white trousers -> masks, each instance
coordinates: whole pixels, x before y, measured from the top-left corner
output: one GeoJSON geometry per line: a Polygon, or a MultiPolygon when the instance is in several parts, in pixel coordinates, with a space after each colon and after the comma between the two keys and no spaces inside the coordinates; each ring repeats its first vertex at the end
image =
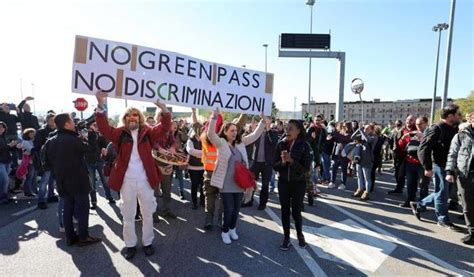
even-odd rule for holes
{"type": "Polygon", "coordinates": [[[123,237],[126,247],[135,247],[137,244],[137,237],[135,227],[135,218],[137,207],[137,198],[139,203],[142,216],[142,242],[144,247],[152,244],[154,238],[153,225],[153,214],[156,210],[157,204],[154,194],[154,190],[152,189],[147,181],[135,181],[125,180],[120,190],[121,196],[121,201],[120,206],[123,219],[123,237]]]}

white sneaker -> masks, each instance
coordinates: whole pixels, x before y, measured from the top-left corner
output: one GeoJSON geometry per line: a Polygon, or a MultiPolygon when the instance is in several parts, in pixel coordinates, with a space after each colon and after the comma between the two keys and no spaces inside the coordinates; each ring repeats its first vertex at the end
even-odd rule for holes
{"type": "Polygon", "coordinates": [[[345,190],[346,188],[346,186],[342,183],[341,183],[338,188],[340,190],[345,190]]]}
{"type": "Polygon", "coordinates": [[[224,243],[225,244],[230,244],[232,243],[231,239],[229,235],[229,232],[226,233],[224,232],[221,233],[222,240],[224,243]]]}
{"type": "Polygon", "coordinates": [[[329,190],[330,189],[336,188],[336,184],[335,184],[331,182],[328,186],[329,190]]]}
{"type": "Polygon", "coordinates": [[[239,238],[239,237],[236,232],[236,231],[235,227],[234,229],[230,229],[228,233],[231,239],[234,240],[238,240],[239,238]]]}

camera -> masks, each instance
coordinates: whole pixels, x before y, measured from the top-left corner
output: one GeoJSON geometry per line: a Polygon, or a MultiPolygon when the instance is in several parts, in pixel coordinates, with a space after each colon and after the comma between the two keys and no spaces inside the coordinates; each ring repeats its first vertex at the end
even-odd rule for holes
{"type": "Polygon", "coordinates": [[[96,116],[92,115],[91,116],[85,119],[80,120],[76,125],[76,129],[78,132],[84,129],[87,130],[87,129],[91,124],[95,122],[95,117],[96,116]]]}

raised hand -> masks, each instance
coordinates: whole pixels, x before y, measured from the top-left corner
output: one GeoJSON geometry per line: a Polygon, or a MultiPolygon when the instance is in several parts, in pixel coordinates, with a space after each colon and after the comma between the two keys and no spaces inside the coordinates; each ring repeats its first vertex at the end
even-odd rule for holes
{"type": "Polygon", "coordinates": [[[219,109],[217,108],[211,112],[211,118],[212,118],[216,119],[219,113],[219,109]]]}
{"type": "Polygon", "coordinates": [[[98,106],[101,108],[102,108],[106,101],[107,95],[107,93],[101,90],[98,90],[96,93],[96,97],[98,102],[98,106]]]}
{"type": "Polygon", "coordinates": [[[158,98],[157,101],[155,103],[156,106],[160,108],[163,113],[167,113],[168,111],[166,104],[161,102],[158,98]]]}

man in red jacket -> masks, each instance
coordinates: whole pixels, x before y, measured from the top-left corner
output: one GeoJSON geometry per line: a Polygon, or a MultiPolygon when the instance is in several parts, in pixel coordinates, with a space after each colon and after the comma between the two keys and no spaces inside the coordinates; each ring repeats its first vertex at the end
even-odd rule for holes
{"type": "Polygon", "coordinates": [[[168,132],[171,126],[171,116],[165,105],[157,100],[156,104],[161,110],[160,123],[150,128],[145,122],[145,117],[141,111],[132,107],[127,109],[121,118],[120,127],[114,128],[108,124],[104,105],[108,94],[99,90],[96,95],[98,102],[98,109],[95,115],[98,128],[101,134],[113,143],[114,147],[117,151],[117,156],[110,174],[109,181],[110,188],[121,193],[121,210],[123,218],[123,236],[126,247],[125,258],[129,260],[133,258],[136,252],[137,237],[135,230],[135,217],[138,198],[143,219],[143,233],[142,238],[145,254],[149,256],[154,254],[152,243],[154,238],[153,227],[153,215],[157,206],[154,194],[154,189],[160,182],[162,177],[160,172],[156,167],[152,155],[152,147],[162,136],[168,132]]]}

